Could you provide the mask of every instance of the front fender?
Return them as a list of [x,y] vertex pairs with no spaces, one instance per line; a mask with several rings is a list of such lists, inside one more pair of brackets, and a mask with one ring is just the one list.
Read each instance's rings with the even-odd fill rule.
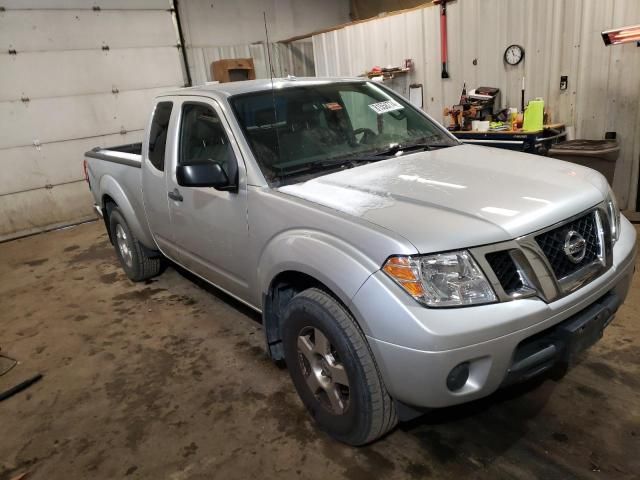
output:
[[[103,199],[106,194],[114,200],[125,219],[129,227],[138,241],[148,248],[156,250],[157,247],[148,229],[145,221],[140,219],[132,203],[118,182],[111,175],[103,175],[100,180],[100,191]],[[138,211],[143,211],[142,205],[138,205]]]
[[271,239],[261,253],[258,263],[257,280],[263,295],[267,294],[272,281],[278,274],[288,271],[294,271],[306,274],[321,282],[335,294],[345,305],[349,305],[352,299],[368,277],[381,267],[367,257],[354,246],[336,237],[323,232],[306,229],[295,229],[280,233]]

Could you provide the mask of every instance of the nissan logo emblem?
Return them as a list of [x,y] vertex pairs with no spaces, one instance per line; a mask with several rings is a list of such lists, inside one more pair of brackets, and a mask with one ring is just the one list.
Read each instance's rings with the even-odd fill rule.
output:
[[564,252],[570,261],[576,264],[580,263],[584,258],[586,254],[586,241],[582,235],[572,229],[566,234],[564,245]]

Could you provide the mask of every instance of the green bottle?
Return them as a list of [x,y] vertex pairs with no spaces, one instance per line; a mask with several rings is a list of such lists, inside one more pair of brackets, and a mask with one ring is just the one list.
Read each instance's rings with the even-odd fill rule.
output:
[[525,110],[523,128],[524,131],[539,131],[543,129],[544,105],[544,100],[541,98],[537,98],[529,102]]

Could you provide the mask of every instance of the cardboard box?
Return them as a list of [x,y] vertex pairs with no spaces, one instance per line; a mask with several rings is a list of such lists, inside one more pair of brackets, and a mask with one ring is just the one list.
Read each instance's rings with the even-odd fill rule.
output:
[[212,62],[211,65],[211,79],[216,80],[222,83],[245,80],[252,80],[256,78],[253,60],[252,58],[243,58],[239,59],[224,59]]

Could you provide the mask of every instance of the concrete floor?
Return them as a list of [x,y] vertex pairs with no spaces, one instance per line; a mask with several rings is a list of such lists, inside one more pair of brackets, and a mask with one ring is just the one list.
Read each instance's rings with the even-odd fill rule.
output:
[[0,244],[0,348],[21,363],[0,379],[1,391],[40,371],[45,377],[26,391],[0,403],[0,479],[9,479],[28,470],[30,479],[193,478],[245,479],[249,478],[360,479],[439,478],[637,478],[640,467],[640,283],[637,275],[631,295],[601,342],[586,353],[582,361],[561,381],[546,380],[531,386],[504,391],[473,404],[434,412],[400,428],[373,445],[355,450],[332,441],[312,427],[286,373],[265,359],[258,316],[229,298],[171,268],[152,282],[134,285],[125,278],[100,222]]

